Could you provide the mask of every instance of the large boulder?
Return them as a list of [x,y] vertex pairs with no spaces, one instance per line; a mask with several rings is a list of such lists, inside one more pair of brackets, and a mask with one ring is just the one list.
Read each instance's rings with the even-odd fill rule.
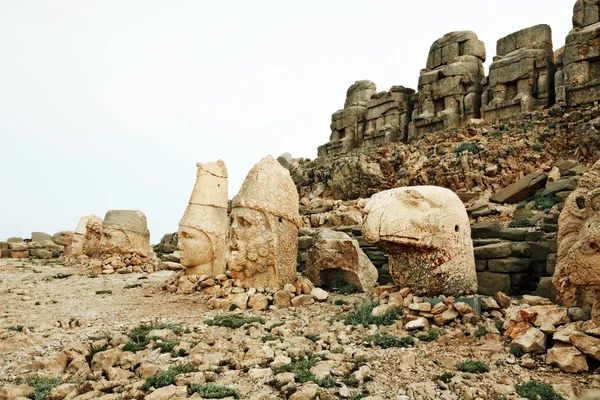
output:
[[402,187],[374,194],[364,208],[365,215],[362,229],[365,239],[382,247],[389,252],[390,272],[397,286],[410,286],[417,295],[461,295],[475,293],[477,289],[477,278],[469,220],[463,204],[457,195],[448,189],[433,186]]
[[360,248],[357,240],[353,239],[345,233],[331,230],[321,230],[313,240],[313,244],[308,252],[306,264],[306,275],[317,286],[326,285],[330,286],[335,282],[340,280],[356,286],[360,291],[367,292],[372,291],[378,278],[377,270],[366,255]]

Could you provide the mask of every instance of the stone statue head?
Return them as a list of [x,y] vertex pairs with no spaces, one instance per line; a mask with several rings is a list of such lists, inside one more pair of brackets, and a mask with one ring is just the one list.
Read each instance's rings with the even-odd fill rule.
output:
[[179,225],[178,244],[180,252],[181,263],[186,269],[186,274],[210,275],[214,276],[225,272],[226,266],[228,222],[227,210],[228,202],[228,175],[225,163],[221,159],[215,162],[197,164],[197,179],[187,207]]
[[245,287],[264,288],[280,288],[294,280],[296,276],[297,236],[300,223],[298,212],[298,195],[288,170],[284,168],[272,157],[268,156],[255,165],[249,173],[237,196],[233,199],[229,240],[230,257],[229,268],[233,277],[242,281]]
[[[82,218],[79,223],[82,224],[85,220],[85,230],[83,230],[82,253],[92,258],[99,257],[102,251],[101,247],[102,233],[103,219],[95,215],[91,215]],[[79,225],[76,232],[77,236],[81,230]]]
[[101,245],[103,254],[136,254],[147,257],[151,255],[152,251],[149,243],[150,237],[150,233],[147,227],[146,216],[141,211],[133,210],[109,210],[106,215],[102,224],[102,234]]
[[578,187],[567,199],[559,218],[558,245],[558,260],[553,280],[560,298],[565,306],[579,306],[590,309],[600,297],[600,160],[579,180]]

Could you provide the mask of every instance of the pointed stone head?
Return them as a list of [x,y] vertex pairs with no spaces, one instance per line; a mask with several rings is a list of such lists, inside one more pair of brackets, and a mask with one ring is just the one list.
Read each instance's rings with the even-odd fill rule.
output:
[[214,276],[225,272],[226,266],[228,223],[227,209],[228,203],[228,174],[226,166],[222,160],[208,163],[197,163],[197,179],[187,207],[179,225],[178,243],[182,265],[186,267],[187,274],[210,275]]

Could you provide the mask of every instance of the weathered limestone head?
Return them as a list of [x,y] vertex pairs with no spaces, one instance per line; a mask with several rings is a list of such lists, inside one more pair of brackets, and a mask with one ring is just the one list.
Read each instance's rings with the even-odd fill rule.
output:
[[[102,237],[103,219],[95,215],[91,215],[81,218],[80,223],[85,220],[85,227],[82,245],[82,250],[83,254],[91,258],[98,258],[102,253]],[[80,231],[80,227],[78,225],[76,232]]]
[[287,283],[292,283],[296,277],[297,237],[300,221],[298,211],[299,198],[294,184],[287,169],[283,168],[273,157],[267,156],[254,166],[247,176],[239,192],[232,201],[231,223],[229,238],[230,257],[228,265],[234,279],[240,279],[246,288],[281,288]]
[[580,180],[577,188],[567,199],[559,218],[558,245],[558,260],[553,281],[560,299],[565,306],[578,306],[590,309],[596,302],[600,307],[600,164],[599,160]]
[[87,215],[82,217],[81,217],[75,230],[73,235],[72,244],[72,249],[71,251],[73,256],[79,256],[84,254],[83,249],[83,244],[84,238],[86,231],[86,226],[89,219],[93,217],[101,218],[95,215]]
[[67,257],[72,255],[72,248],[74,233],[73,231],[62,231],[53,235],[52,239],[55,244],[60,245],[65,247],[64,253]]
[[228,199],[228,174],[226,166],[222,160],[203,164],[197,162],[197,179],[187,208],[179,224],[178,243],[182,265],[187,268],[186,274],[209,275],[213,276],[224,273],[226,269],[227,241],[229,220],[227,215]]
[[469,220],[463,204],[456,194],[445,188],[430,186],[418,186],[393,189],[375,194],[365,206],[362,231],[366,240],[380,245],[389,252],[390,272],[396,284],[400,286],[409,286],[419,295],[461,295],[477,292],[477,280]]
[[377,93],[377,88],[375,83],[371,81],[367,80],[361,80],[356,82],[348,88],[344,108],[347,108],[354,105],[362,105],[364,106],[367,101],[371,99],[371,97]]
[[150,237],[150,233],[147,227],[146,216],[141,211],[133,210],[109,210],[105,216],[102,226],[102,233],[101,246],[103,255],[109,253],[124,254],[130,253],[148,257],[152,252],[149,241]]

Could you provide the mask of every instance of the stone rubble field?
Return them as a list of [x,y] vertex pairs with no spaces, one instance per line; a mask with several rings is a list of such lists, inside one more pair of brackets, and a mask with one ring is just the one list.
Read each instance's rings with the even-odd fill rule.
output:
[[[263,311],[211,309],[203,294],[185,295],[167,292],[161,288],[174,271],[162,271],[152,274],[114,274],[95,277],[80,268],[65,266],[55,260],[21,260],[1,259],[0,264],[0,302],[3,306],[0,321],[0,399],[181,399],[185,398],[304,399],[536,399],[578,398],[600,388],[599,362],[588,356],[589,371],[574,374],[546,364],[546,340],[540,341],[532,332],[512,339],[499,332],[523,329],[515,315],[528,316],[542,299],[529,296],[527,305],[513,297],[511,308],[501,309],[493,298],[481,298],[486,310],[479,318],[470,310],[459,312],[466,304],[452,306],[451,298],[433,307],[403,290],[391,293],[384,287],[376,288],[376,299],[364,294],[344,294],[331,292],[326,300],[301,307]],[[541,331],[559,330],[567,322],[557,306],[550,306]],[[576,349],[575,354],[559,356],[563,369],[581,368],[582,356]],[[435,308],[446,311],[434,316]],[[507,299],[500,295],[500,304]]]

